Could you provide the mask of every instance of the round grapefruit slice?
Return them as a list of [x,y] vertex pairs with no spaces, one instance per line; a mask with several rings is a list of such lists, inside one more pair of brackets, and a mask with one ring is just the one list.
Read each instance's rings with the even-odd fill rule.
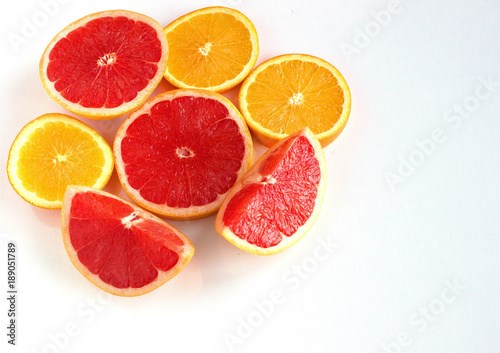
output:
[[216,231],[234,245],[245,251],[260,255],[270,255],[280,252],[296,243],[310,228],[318,216],[324,195],[326,184],[326,165],[321,145],[310,129],[306,127],[284,139],[267,151],[252,167],[233,188],[221,206],[216,219]]
[[128,195],[140,205],[150,211],[171,219],[192,219],[204,217],[216,212],[230,189],[249,167],[252,159],[252,139],[243,118],[231,102],[220,94],[205,90],[181,89],[166,92],[154,97],[128,117],[119,128],[113,146],[117,173],[121,183]]
[[55,36],[44,51],[40,63],[40,75],[42,83],[48,94],[63,107],[79,115],[95,119],[107,119],[121,116],[134,109],[145,101],[159,83],[164,73],[167,62],[167,43],[161,26],[154,20],[141,14],[123,10],[113,10],[91,14],[72,23]]
[[138,296],[149,292],[162,285],[181,271],[193,255],[194,249],[190,241],[180,232],[157,217],[124,200],[103,191],[81,186],[68,186],[63,200],[62,217],[62,234],[65,247],[71,261],[81,274],[97,286],[110,293],[121,296]]

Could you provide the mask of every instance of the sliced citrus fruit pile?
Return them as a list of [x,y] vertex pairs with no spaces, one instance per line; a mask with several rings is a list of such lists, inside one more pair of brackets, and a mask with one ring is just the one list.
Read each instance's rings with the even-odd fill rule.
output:
[[167,92],[156,96],[130,115],[118,130],[113,147],[118,175],[125,190],[133,200],[146,209],[166,217],[176,219],[190,219],[203,217],[216,212],[229,190],[250,166],[252,155],[252,139],[243,118],[229,100],[217,93],[203,90],[182,89]]
[[159,83],[165,71],[167,56],[167,46],[162,27],[154,20],[144,15],[124,10],[112,10],[89,15],[69,25],[50,42],[42,56],[40,63],[40,75],[42,83],[49,95],[63,107],[77,114],[96,119],[112,118],[125,114],[144,102]]
[[65,193],[62,211],[62,231],[65,248],[74,266],[90,281],[107,292],[122,296],[136,296],[150,292],[163,284],[180,272],[193,256],[194,249],[190,241],[180,232],[160,219],[122,199],[102,191],[80,186],[69,186]]
[[304,54],[288,54],[273,58],[261,64],[246,78],[241,87],[239,95],[239,106],[251,130],[262,143],[269,147],[285,137],[307,126],[313,131],[323,147],[331,143],[341,133],[347,122],[350,111],[351,99],[350,92],[345,80],[338,70],[330,64],[322,59]]
[[165,28],[165,33],[169,48],[169,56],[167,68],[165,72],[165,78],[175,86],[182,88],[201,88],[219,92],[224,92],[240,83],[248,74],[257,60],[259,47],[256,29],[248,18],[236,10],[223,7],[209,7],[192,12],[177,19]]
[[326,163],[321,145],[310,130],[306,127],[284,139],[266,152],[251,168],[233,188],[221,206],[216,219],[216,230],[227,240],[242,250],[259,255],[269,255],[277,253],[291,246],[301,239],[317,218],[322,202],[326,185]]
[[111,149],[105,140],[93,129],[78,120],[66,115],[53,113],[43,115],[27,124],[19,133],[13,143],[9,153],[7,168],[9,180],[16,192],[25,200],[36,206],[53,209],[61,208],[63,196],[67,185],[74,184],[103,188],[108,181],[113,171],[113,157]]

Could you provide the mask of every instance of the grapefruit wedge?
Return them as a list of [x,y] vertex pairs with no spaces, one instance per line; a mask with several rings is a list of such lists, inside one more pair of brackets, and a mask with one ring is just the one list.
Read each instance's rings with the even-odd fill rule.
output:
[[149,292],[162,285],[181,271],[193,256],[194,248],[190,241],[181,233],[167,223],[134,205],[111,194],[84,186],[68,186],[63,200],[62,217],[62,232],[64,245],[71,261],[81,274],[101,289],[118,296],[138,296]]
[[252,157],[252,139],[243,118],[231,102],[220,94],[205,90],[181,89],[166,92],[154,97],[128,117],[119,128],[113,146],[117,173],[121,183],[128,195],[140,205],[150,211],[171,219],[192,219],[204,217],[216,212],[232,186],[249,168]]
[[242,250],[259,255],[269,255],[278,253],[291,246],[301,239],[313,224],[319,214],[326,186],[326,165],[322,147],[310,129],[306,127],[284,139],[267,151],[251,168],[233,188],[221,206],[216,219],[216,230],[227,240]]
[[121,116],[134,109],[145,101],[162,79],[166,67],[168,50],[162,27],[154,20],[142,14],[123,10],[112,10],[92,14],[73,22],[55,36],[43,53],[39,67],[41,81],[48,94],[60,105],[76,114],[95,119],[107,119]]

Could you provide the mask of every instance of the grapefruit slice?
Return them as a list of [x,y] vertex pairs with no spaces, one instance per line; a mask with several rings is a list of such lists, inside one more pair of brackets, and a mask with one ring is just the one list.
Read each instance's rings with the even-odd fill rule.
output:
[[181,88],[200,88],[220,92],[224,92],[238,85],[248,74],[255,64],[258,56],[259,46],[257,32],[251,21],[244,15],[237,10],[225,7],[207,7],[187,14],[170,23],[164,30],[169,48],[169,58],[165,78],[175,86]]
[[123,10],[113,10],[91,14],[72,23],[55,36],[44,51],[40,63],[40,77],[43,85],[49,95],[63,107],[79,115],[95,119],[107,119],[124,115],[144,102],[159,83],[165,71],[167,58],[167,46],[162,27],[154,20],[141,14]]
[[221,206],[215,224],[217,232],[234,245],[250,253],[261,255],[270,255],[280,252],[294,244],[304,236],[318,216],[323,199],[326,185],[326,165],[321,145],[308,127],[284,139],[266,152],[233,188]]
[[134,205],[111,194],[84,186],[69,186],[65,193],[62,211],[62,232],[64,245],[71,261],[81,274],[101,289],[118,296],[138,296],[149,292],[162,285],[181,271],[194,254],[193,245],[182,233],[160,219]]
[[270,147],[283,138],[307,126],[313,131],[323,147],[334,141],[340,134],[346,125],[350,113],[351,103],[351,96],[349,88],[343,76],[333,65],[320,58],[303,54],[286,54],[269,59],[254,69],[242,84],[239,95],[239,106],[253,134],[265,145]]
[[10,150],[7,166],[8,178],[15,191],[26,201],[38,207],[50,209],[60,209],[66,186],[74,184],[89,186],[100,189],[106,185],[113,171],[113,155],[110,147],[103,137],[90,127],[77,119],[63,114],[51,113],[42,115],[24,126],[15,139]]
[[114,150],[116,169],[121,183],[128,195],[140,205],[150,211],[171,219],[192,219],[199,218],[215,213],[230,189],[249,167],[252,159],[252,142],[250,134],[242,116],[229,100],[217,93],[204,90],[182,89],[166,92],[156,96],[130,115],[119,128],[114,143]]

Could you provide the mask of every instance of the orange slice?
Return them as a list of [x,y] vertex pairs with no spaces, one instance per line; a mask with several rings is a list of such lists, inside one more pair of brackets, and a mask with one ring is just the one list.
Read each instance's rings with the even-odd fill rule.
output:
[[275,254],[289,248],[303,237],[315,221],[319,213],[324,196],[326,184],[326,163],[321,145],[308,127],[284,139],[267,151],[251,168],[231,190],[221,206],[217,216],[215,225],[217,232],[234,245],[241,249],[254,254],[263,255]]
[[69,186],[65,193],[62,211],[62,232],[64,244],[70,260],[83,276],[100,288],[112,294],[123,296],[138,296],[152,291],[165,283],[181,271],[194,254],[194,249],[190,241],[180,232],[165,222],[134,205],[108,193],[83,186]]
[[201,88],[218,92],[224,92],[239,84],[249,73],[257,61],[259,47],[256,29],[249,19],[237,10],[224,7],[209,7],[192,12],[181,17],[169,24],[164,30],[169,48],[169,56],[168,63],[165,73],[165,78],[176,87],[183,88]]
[[9,180],[15,191],[28,202],[39,207],[53,209],[61,208],[63,196],[67,185],[76,184],[102,188],[106,185],[113,171],[113,157],[111,149],[105,140],[94,130],[78,120],[66,115],[53,113],[43,115],[27,124],[19,133],[13,143],[9,153],[7,168]]
[[116,169],[121,183],[128,195],[140,205],[150,211],[171,219],[192,219],[204,217],[216,212],[227,194],[236,181],[248,170],[252,159],[252,139],[244,120],[240,113],[228,99],[217,93],[205,90],[179,89],[166,92],[155,96],[134,112],[124,121],[117,133],[113,147],[116,163]]
[[50,42],[42,56],[40,63],[40,78],[47,93],[58,103],[65,108],[77,114],[95,119],[107,119],[124,115],[144,102],[160,82],[166,66],[167,54],[167,46],[162,27],[154,20],[144,15],[124,10],[113,10],[96,13],[86,16],[67,26]]
[[239,103],[240,109],[254,135],[265,145],[269,147],[285,137],[305,127],[309,127],[324,147],[334,141],[345,127],[350,112],[351,100],[350,91],[345,80],[338,70],[323,59],[303,54],[289,54],[272,58],[256,67],[242,84],[239,95]]

